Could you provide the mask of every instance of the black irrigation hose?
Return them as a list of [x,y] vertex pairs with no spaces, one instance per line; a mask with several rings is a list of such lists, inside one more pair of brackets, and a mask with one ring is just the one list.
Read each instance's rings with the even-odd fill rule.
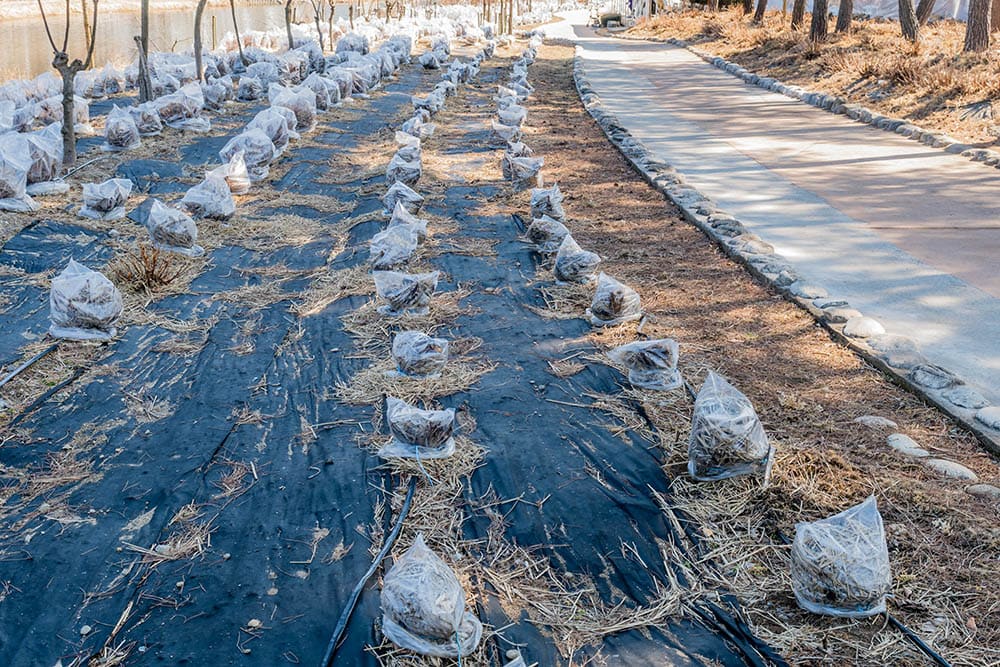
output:
[[53,344],[26,361],[12,371],[0,381],[0,387],[2,387],[22,372],[40,360],[53,351],[58,348],[58,343],[53,343]]
[[416,478],[412,476],[406,497],[395,524],[381,549],[369,568],[355,587],[347,604],[343,610],[327,648],[321,667],[330,667],[335,656],[354,609],[367,582],[374,574],[397,540],[412,503],[416,485]]
[[82,367],[76,369],[70,377],[53,386],[14,417],[8,426],[12,428],[19,424],[31,413],[55,394],[76,380],[83,375],[85,369]]

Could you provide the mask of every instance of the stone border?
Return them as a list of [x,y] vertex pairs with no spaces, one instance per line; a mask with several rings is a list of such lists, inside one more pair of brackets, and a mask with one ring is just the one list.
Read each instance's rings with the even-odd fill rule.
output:
[[947,134],[924,129],[903,119],[888,117],[859,104],[853,104],[841,97],[807,90],[799,86],[786,84],[774,78],[761,76],[744,68],[739,64],[701,50],[678,38],[633,37],[624,35],[611,35],[615,39],[670,44],[687,50],[713,66],[738,78],[748,84],[798,100],[816,108],[847,117],[858,122],[902,136],[948,153],[958,155],[1000,170],[1000,152],[989,149],[975,147],[960,142]]
[[583,105],[615,146],[646,181],[680,209],[684,217],[718,245],[726,255],[743,265],[753,276],[811,314],[835,339],[853,350],[895,382],[952,417],[977,437],[987,450],[1000,455],[1000,406],[992,406],[975,390],[954,374],[932,363],[921,354],[915,341],[907,337],[886,333],[881,324],[854,309],[844,300],[829,297],[824,289],[804,281],[787,259],[775,253],[772,246],[745,228],[739,220],[718,208],[708,197],[689,185],[675,168],[656,158],[646,146],[631,134],[614,113],[607,110],[587,78],[581,54],[581,47],[577,45],[573,68],[574,82]]

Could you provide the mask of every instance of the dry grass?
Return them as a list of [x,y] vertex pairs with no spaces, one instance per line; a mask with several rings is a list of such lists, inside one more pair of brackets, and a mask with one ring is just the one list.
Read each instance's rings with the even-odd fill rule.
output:
[[855,20],[853,33],[846,35],[834,34],[824,43],[814,46],[808,39],[807,30],[793,31],[779,12],[770,12],[761,26],[754,25],[737,8],[711,15],[696,11],[672,12],[639,24],[628,32],[634,36],[677,37],[738,63],[749,70],[809,89],[839,95],[887,116],[905,118],[928,129],[944,132],[962,141],[987,145],[1000,138],[1000,125],[993,117],[1000,102],[1000,60],[995,49],[985,54],[962,54],[965,24],[957,21],[937,21],[921,29],[921,42],[915,47],[901,37],[898,24],[892,21]]
[[425,314],[406,313],[396,316],[386,316],[378,312],[379,301],[373,300],[341,318],[345,331],[353,337],[360,348],[385,347],[391,339],[390,334],[395,331],[418,330],[430,335],[462,315],[472,314],[471,307],[461,305],[461,301],[471,293],[469,289],[461,286],[455,290],[447,292],[435,292],[430,298],[429,311]]

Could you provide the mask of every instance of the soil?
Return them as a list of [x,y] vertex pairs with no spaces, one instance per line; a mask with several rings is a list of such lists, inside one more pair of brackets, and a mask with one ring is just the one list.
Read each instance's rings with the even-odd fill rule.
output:
[[984,146],[995,144],[1000,136],[1000,123],[996,118],[1000,101],[1000,58],[995,47],[984,54],[962,54],[965,23],[948,20],[934,21],[921,29],[921,40],[916,46],[902,38],[897,22],[874,19],[855,19],[853,32],[846,35],[834,33],[832,20],[828,41],[814,45],[808,38],[809,15],[802,30],[791,30],[788,19],[779,12],[768,12],[762,24],[756,26],[738,7],[712,14],[696,11],[670,12],[639,23],[626,33],[633,37],[678,38],[737,63],[751,71],[811,90],[837,95],[891,117],[904,118],[927,129],[946,133],[963,142]]

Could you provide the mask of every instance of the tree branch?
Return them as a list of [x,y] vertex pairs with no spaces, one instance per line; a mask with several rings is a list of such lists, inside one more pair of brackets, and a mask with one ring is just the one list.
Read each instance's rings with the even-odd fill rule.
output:
[[63,44],[62,51],[66,52],[68,48],[68,44],[70,25],[70,0],[66,0],[66,8],[65,13],[66,19]]
[[87,58],[84,64],[84,69],[88,69],[92,66],[93,60],[93,56],[95,48],[98,19],[98,6],[99,0],[93,0],[93,22],[91,32],[90,44],[88,48]]
[[42,0],[36,0],[41,13],[43,19],[43,23],[51,46],[54,54],[59,52],[51,33],[49,23],[42,4]]

